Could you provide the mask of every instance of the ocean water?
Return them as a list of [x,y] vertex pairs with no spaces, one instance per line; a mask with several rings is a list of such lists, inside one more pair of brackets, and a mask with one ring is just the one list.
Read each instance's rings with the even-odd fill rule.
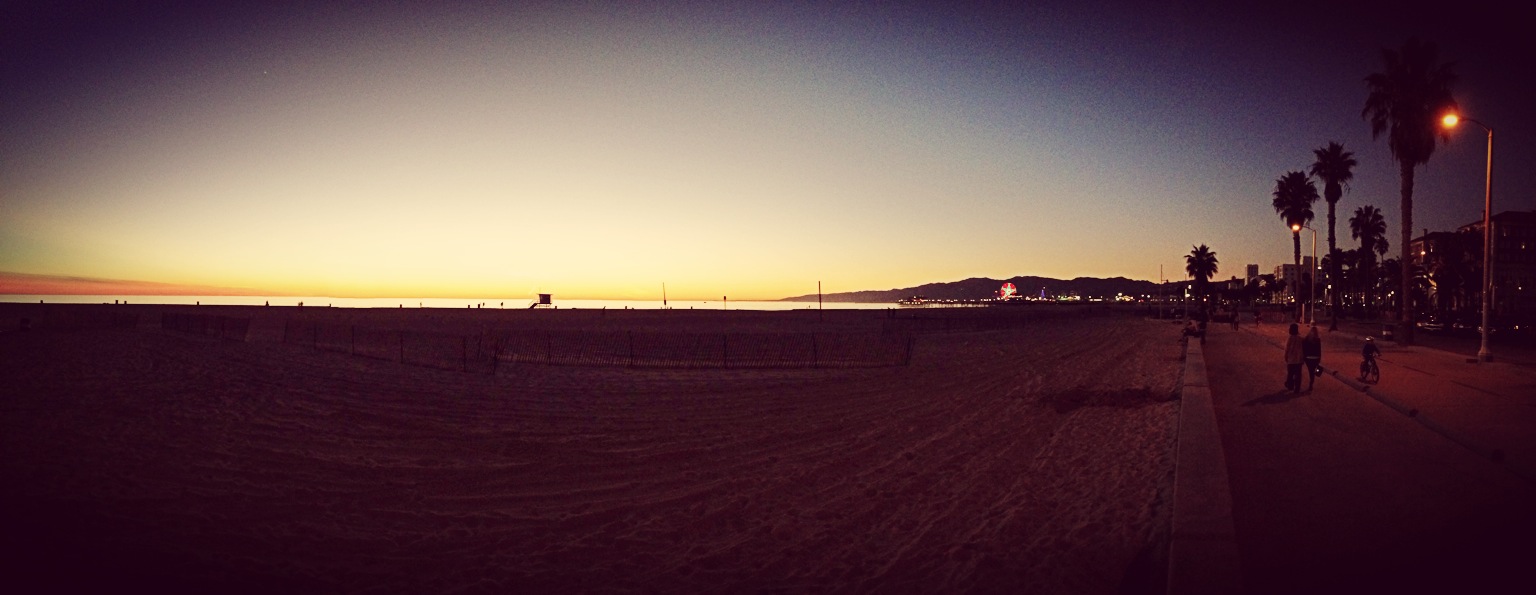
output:
[[[50,303],[101,304],[124,303],[137,304],[283,306],[322,306],[352,308],[396,308],[405,307],[526,309],[534,300],[527,298],[343,298],[315,296],[186,296],[44,295],[0,294],[0,302],[27,303]],[[673,309],[761,310],[775,311],[817,309],[817,302],[753,301],[702,301],[668,300],[665,307]],[[552,304],[561,309],[663,309],[662,300],[565,300],[555,297]],[[824,302],[820,307],[827,309],[883,309],[898,307],[893,303]]]

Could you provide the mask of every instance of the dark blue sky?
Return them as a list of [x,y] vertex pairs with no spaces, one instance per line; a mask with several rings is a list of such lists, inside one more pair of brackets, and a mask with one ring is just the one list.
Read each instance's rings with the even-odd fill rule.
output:
[[[1360,162],[1352,188],[1340,203],[1340,244],[1350,248],[1346,218],[1361,203],[1382,208],[1396,255],[1399,182],[1384,139],[1374,141],[1360,113],[1381,49],[1416,35],[1436,42],[1461,75],[1456,94],[1466,113],[1496,128],[1495,211],[1536,209],[1533,53],[1513,8],[1459,2],[1457,13],[1435,12],[1429,3],[1299,3],[1239,8],[1216,2],[786,4],[730,3],[240,3],[11,3],[5,3],[0,43],[0,271],[133,279],[345,295],[438,294],[518,295],[541,288],[576,297],[630,297],[667,278],[685,292],[781,297],[823,278],[834,291],[883,288],[985,275],[1156,277],[1159,263],[1177,277],[1191,244],[1207,243],[1221,256],[1223,277],[1256,262],[1266,271],[1289,259],[1290,239],[1268,202],[1276,177],[1311,164],[1313,149],[1339,140]],[[1414,228],[1448,229],[1480,218],[1485,137],[1465,128],[1418,172]],[[528,241],[551,247],[555,258],[518,260]]]

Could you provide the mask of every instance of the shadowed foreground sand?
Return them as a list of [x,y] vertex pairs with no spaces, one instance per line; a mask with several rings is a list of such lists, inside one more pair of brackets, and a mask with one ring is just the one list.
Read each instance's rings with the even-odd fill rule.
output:
[[[329,592],[796,591],[1113,593],[1125,587],[1155,585],[1166,516],[1180,352],[1176,326],[1111,315],[1041,319],[1005,331],[920,334],[909,367],[839,370],[657,370],[505,365],[494,376],[437,370],[283,345],[253,326],[250,342],[231,342],[159,331],[149,317],[137,329],[35,330],[0,335],[0,495],[4,508],[5,582],[34,588],[154,586],[163,589]],[[807,326],[806,313],[715,313],[678,319],[691,329]],[[311,317],[406,316],[407,312],[305,312]],[[823,324],[850,328],[879,322],[847,313]],[[564,315],[561,325],[595,324],[592,312]]]

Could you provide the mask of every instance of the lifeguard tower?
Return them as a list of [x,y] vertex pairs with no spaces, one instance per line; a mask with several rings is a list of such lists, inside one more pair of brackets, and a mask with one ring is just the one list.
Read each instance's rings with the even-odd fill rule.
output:
[[553,308],[552,299],[551,294],[544,293],[540,293],[536,300],[532,301],[527,309],[544,308]]

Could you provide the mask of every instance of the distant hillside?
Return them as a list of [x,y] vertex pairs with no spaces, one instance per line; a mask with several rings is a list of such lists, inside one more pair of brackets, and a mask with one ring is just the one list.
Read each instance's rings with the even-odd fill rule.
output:
[[[932,283],[903,289],[873,290],[826,294],[822,295],[825,301],[838,302],[883,303],[918,295],[933,299],[981,299],[993,297],[1004,282],[1013,282],[1021,295],[1039,295],[1043,288],[1047,296],[1076,294],[1086,298],[1096,297],[1111,298],[1118,294],[1135,295],[1157,293],[1157,286],[1154,282],[1134,280],[1119,277],[1107,279],[1082,277],[1068,280],[1029,276],[1020,276],[1009,279],[972,278],[948,283]],[[779,301],[817,301],[817,294],[785,298]]]

